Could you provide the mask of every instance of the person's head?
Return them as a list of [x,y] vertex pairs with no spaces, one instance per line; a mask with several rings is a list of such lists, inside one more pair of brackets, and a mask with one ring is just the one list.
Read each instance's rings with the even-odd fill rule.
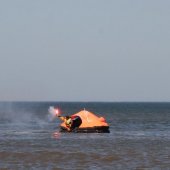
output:
[[65,123],[67,127],[71,127],[72,121],[70,116],[65,116]]
[[67,120],[71,118],[70,116],[65,116],[66,121]]

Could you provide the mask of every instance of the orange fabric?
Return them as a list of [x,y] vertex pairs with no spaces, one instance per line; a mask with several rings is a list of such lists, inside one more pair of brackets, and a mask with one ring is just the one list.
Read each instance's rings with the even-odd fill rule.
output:
[[[99,117],[94,114],[93,113],[86,110],[83,110],[73,115],[77,115],[80,116],[81,120],[82,118],[82,123],[79,128],[84,128],[98,126],[109,126],[106,122],[104,118],[103,117]],[[66,127],[65,123],[64,122],[60,125]]]

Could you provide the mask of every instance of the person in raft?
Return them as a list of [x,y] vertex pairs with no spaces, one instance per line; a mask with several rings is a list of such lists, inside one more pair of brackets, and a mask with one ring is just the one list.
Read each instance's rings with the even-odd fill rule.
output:
[[65,122],[66,126],[70,132],[76,130],[78,127],[79,129],[79,127],[82,123],[82,121],[80,117],[76,115],[68,116],[62,116],[58,115],[57,117],[58,117],[63,121]]

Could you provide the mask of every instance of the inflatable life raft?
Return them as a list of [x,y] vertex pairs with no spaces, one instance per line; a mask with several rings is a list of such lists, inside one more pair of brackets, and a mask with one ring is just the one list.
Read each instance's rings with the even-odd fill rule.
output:
[[[82,133],[107,133],[111,132],[109,130],[109,126],[107,122],[106,123],[105,118],[96,116],[95,114],[84,109],[84,110],[81,111],[75,114],[71,115],[72,116],[79,116],[81,118],[82,122],[80,126],[71,132]],[[67,127],[65,123],[63,123],[65,122],[61,123],[60,128],[60,132],[69,132]]]

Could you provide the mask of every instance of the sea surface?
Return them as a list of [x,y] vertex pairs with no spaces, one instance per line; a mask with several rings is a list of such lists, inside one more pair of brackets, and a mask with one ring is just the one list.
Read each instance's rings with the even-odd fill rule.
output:
[[[128,170],[148,170],[152,169],[157,170],[161,169],[166,170],[170,170],[170,103],[120,103],[86,102],[0,102],[0,170],[30,169],[51,170],[59,169],[68,170],[76,169],[79,170]],[[57,119],[50,122],[48,115],[48,110],[50,106],[59,107],[63,115],[67,115],[75,113],[85,109],[105,118],[110,126],[110,133],[86,133],[59,133],[60,120]]]

